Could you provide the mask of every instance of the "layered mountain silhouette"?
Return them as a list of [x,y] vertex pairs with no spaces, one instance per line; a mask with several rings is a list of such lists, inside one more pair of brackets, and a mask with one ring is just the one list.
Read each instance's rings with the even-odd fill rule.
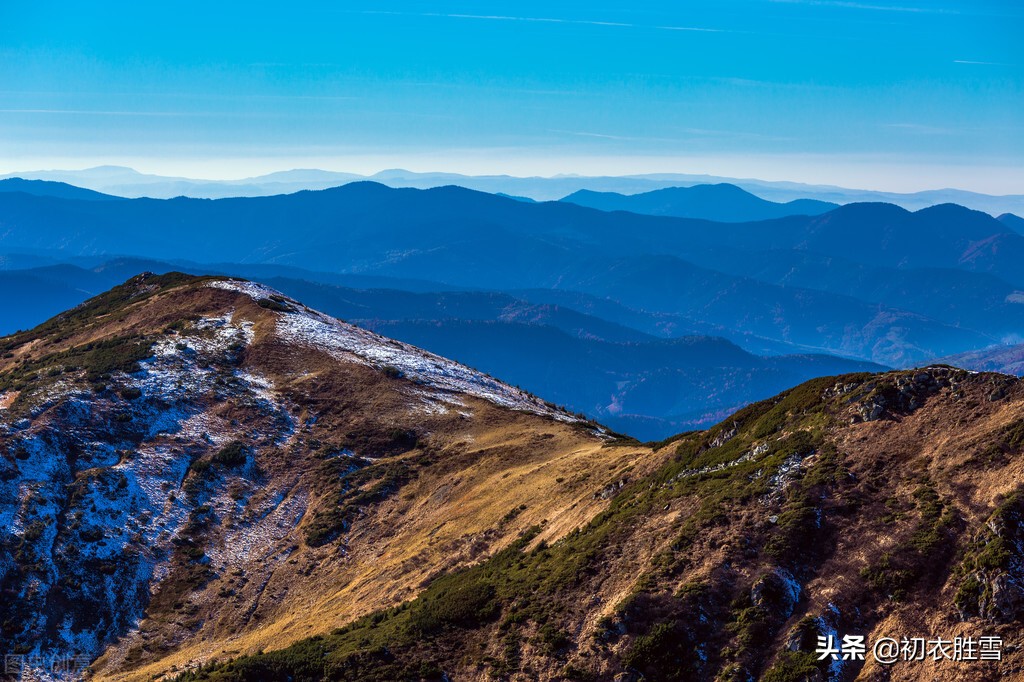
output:
[[732,184],[719,184],[669,188],[633,195],[582,190],[564,197],[561,201],[606,211],[625,211],[640,214],[700,219],[721,222],[747,222],[772,219],[795,215],[818,215],[837,208],[838,204],[810,199],[799,199],[784,203],[771,202],[760,198]]
[[[9,264],[1,277],[14,296],[5,330],[24,328],[141,270],[209,272],[273,280],[286,292],[300,297],[324,295],[327,312],[357,319],[481,368],[644,437],[661,437],[688,425],[707,424],[725,411],[819,372],[836,373],[852,369],[847,360],[906,367],[1019,340],[1024,324],[1024,238],[1001,220],[951,204],[911,212],[889,204],[851,204],[817,215],[734,223],[598,210],[563,202],[530,203],[459,188],[393,189],[376,183],[353,183],[329,190],[259,198],[96,200],[0,191],[0,248]],[[654,378],[645,362],[674,347],[679,369],[704,368],[692,346],[665,342],[682,337],[721,337],[758,357],[731,367],[718,366],[718,386],[702,381],[689,392],[670,371]],[[540,371],[529,339],[557,339],[567,358],[600,357],[601,381],[572,372]],[[434,294],[462,291],[460,304],[446,311],[443,295],[417,313],[413,301],[391,293],[364,301],[362,310],[349,305],[346,293],[310,285],[400,290]],[[116,256],[159,261],[98,275],[65,270],[70,262],[91,270]],[[510,340],[500,352],[459,340],[462,334]],[[790,356],[783,371],[763,356]],[[632,402],[643,386],[652,399]],[[50,261],[49,268],[15,266]],[[731,379],[751,371],[749,383]],[[638,364],[628,372],[623,357]],[[373,307],[396,305],[380,314]]]
[[[47,659],[88,660],[93,679],[304,680],[587,679],[591,680],[854,679],[962,679],[1010,679],[1024,663],[1024,489],[1017,474],[1024,460],[1024,386],[1018,378],[940,367],[815,379],[736,412],[712,428],[643,445],[457,362],[324,315],[266,285],[243,280],[172,273],[137,277],[30,330],[0,339],[0,585],[0,649],[22,653],[30,675]],[[1000,660],[899,663],[883,668],[870,660],[819,660],[818,637],[999,637]],[[742,362],[742,351],[721,341],[696,340],[720,363]],[[392,304],[418,310],[485,304],[429,298]]]
[[[360,289],[285,277],[270,277],[265,282],[279,290],[345,320],[460,361],[600,420],[618,430],[646,440],[713,422],[740,406],[815,376],[884,368],[876,364],[808,352],[801,348],[779,344],[763,358],[762,339],[738,338],[756,350],[750,353],[724,338],[712,336],[710,325],[676,326],[668,339],[656,327],[672,321],[638,315],[628,323],[649,326],[651,334],[558,304],[536,303],[504,293],[459,291],[422,293],[382,288]],[[0,287],[12,294],[8,331],[33,326],[21,322],[74,305],[89,291],[98,291],[140,269],[174,270],[170,264],[129,260],[87,269],[66,265],[0,273]],[[602,310],[604,316],[627,315],[630,309]]]
[[669,173],[617,176],[558,175],[551,177],[518,177],[507,175],[474,176],[439,172],[416,172],[400,169],[388,169],[369,176],[314,169],[296,169],[236,180],[210,180],[153,175],[118,166],[101,166],[80,170],[51,170],[23,172],[5,176],[61,182],[123,197],[171,198],[181,196],[212,198],[272,195],[325,189],[356,181],[375,181],[391,186],[425,189],[454,185],[485,192],[542,201],[557,200],[578,191],[635,195],[663,189],[730,183],[771,202],[785,203],[803,199],[839,204],[859,202],[887,202],[915,210],[943,203],[955,203],[996,215],[1007,213],[1024,214],[1024,194],[998,196],[954,189],[929,190],[911,193],[899,193],[782,181],[731,178],[704,174],[679,174]]

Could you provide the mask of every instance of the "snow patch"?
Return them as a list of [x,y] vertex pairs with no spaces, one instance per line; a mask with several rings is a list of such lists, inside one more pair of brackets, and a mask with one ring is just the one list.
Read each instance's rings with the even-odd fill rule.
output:
[[258,301],[272,298],[286,300],[295,308],[295,312],[278,313],[276,333],[282,340],[322,351],[341,361],[361,363],[381,369],[389,367],[415,382],[433,389],[430,402],[420,408],[432,413],[439,409],[433,403],[445,393],[473,395],[504,407],[549,416],[564,422],[580,422],[578,418],[550,407],[541,400],[475,370],[415,347],[354,326],[306,308],[268,287],[251,282],[215,281],[206,286],[240,292]]

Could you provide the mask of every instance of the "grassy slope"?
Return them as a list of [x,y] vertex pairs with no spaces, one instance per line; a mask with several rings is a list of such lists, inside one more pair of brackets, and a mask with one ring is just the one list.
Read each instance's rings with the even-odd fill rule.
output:
[[[991,612],[981,619],[987,578],[1019,568],[1019,551],[985,530],[984,521],[1017,513],[1021,464],[1022,392],[1019,384],[1004,378],[937,369],[938,384],[917,384],[910,373],[817,380],[744,410],[711,431],[683,436],[657,450],[664,462],[656,471],[627,483],[606,511],[553,545],[531,540],[536,528],[487,562],[436,579],[417,599],[287,649],[244,658],[184,675],[183,680],[304,679],[439,679],[444,672],[456,679],[607,679],[630,669],[652,680],[700,679],[739,680],[750,674],[769,680],[800,680],[822,668],[811,653],[816,636],[832,626],[842,632],[900,634],[1001,633],[1009,642],[1020,640],[1019,614]],[[974,664],[971,679],[998,679],[997,665]],[[850,424],[882,402],[888,405],[882,420]],[[714,471],[762,444],[769,449],[749,460]],[[933,679],[960,679],[957,672],[937,663]],[[896,666],[891,679],[911,679],[919,670]],[[802,585],[798,602],[786,596],[789,579]],[[738,434],[718,447],[709,447],[735,427]],[[989,572],[978,579],[968,578],[980,563]]]
[[[396,451],[350,491],[365,495],[393,475],[402,480],[389,495],[367,502],[344,539],[345,559],[338,558],[338,542],[309,535],[316,518],[347,504],[314,468],[322,459],[314,441],[346,435],[381,437],[380,416],[399,413],[386,377],[290,354],[266,337],[270,311],[244,305],[236,312],[255,321],[258,340],[245,362],[274,378],[299,405],[326,414],[291,460],[259,459],[272,478],[300,470],[315,499],[295,536],[296,558],[276,571],[268,585],[295,589],[286,601],[264,608],[262,622],[238,621],[216,597],[226,580],[199,588],[209,605],[190,636],[119,669],[98,661],[99,677],[141,679],[201,662],[243,657],[186,674],[185,679],[432,679],[448,673],[458,679],[610,679],[621,671],[639,671],[649,679],[801,679],[815,665],[805,648],[822,629],[883,634],[1002,633],[1010,644],[1020,639],[1020,614],[998,608],[991,596],[999,578],[1020,570],[1019,538],[987,529],[985,521],[1017,517],[1016,487],[1023,476],[1022,387],[1010,378],[934,369],[928,382],[909,372],[816,380],[746,409],[707,432],[691,433],[649,449],[628,443],[606,444],[573,427],[474,403],[471,423],[415,417],[432,438]],[[94,344],[105,339],[142,339],[189,314],[224,311],[226,293],[197,295],[174,279],[136,282],[19,338],[5,340],[0,365],[7,397],[16,396],[90,342],[83,368],[97,367],[98,377],[120,366]],[[170,613],[151,612],[147,625],[159,636]],[[996,679],[998,668],[977,665],[970,679]],[[797,603],[786,596],[788,580],[802,586]],[[892,679],[912,679],[913,670],[896,668]],[[939,665],[937,679],[959,679]]]

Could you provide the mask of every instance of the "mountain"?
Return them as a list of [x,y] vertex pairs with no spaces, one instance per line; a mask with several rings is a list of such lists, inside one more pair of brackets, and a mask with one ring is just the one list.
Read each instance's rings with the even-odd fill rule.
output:
[[1024,344],[1019,343],[1014,344],[994,346],[947,357],[942,361],[944,362],[975,371],[996,372],[1020,376],[1024,376]]
[[403,680],[407,679],[784,680],[917,679],[924,665],[816,660],[817,636],[1001,638],[1001,660],[927,667],[929,680],[978,679],[1008,679],[1024,664],[1024,494],[1018,474],[1024,460],[1024,384],[1016,378],[940,367],[816,379],[743,409],[712,428],[642,446],[457,363],[322,315],[271,289],[248,281],[171,274],[143,275],[33,329],[0,340],[0,585],[0,647],[34,666],[45,657],[83,656],[97,679],[142,680],[178,675],[180,680]]
[[1011,213],[1006,213],[999,216],[997,219],[1014,231],[1020,234],[1024,234],[1024,219]]
[[[770,252],[786,252],[783,259],[809,256],[841,259],[879,272],[910,271],[899,277],[913,285],[914,271],[944,269],[994,277],[1012,290],[1024,289],[1024,278],[1018,265],[1024,257],[1024,238],[988,215],[955,206],[939,206],[912,213],[887,204],[851,204],[818,216],[792,216],[775,220],[734,224],[601,211],[559,202],[530,204],[454,187],[429,190],[391,189],[374,183],[353,183],[336,189],[262,198],[210,200],[181,199],[102,202],[64,200],[13,193],[0,196],[0,212],[7,226],[0,247],[7,252],[61,254],[66,258],[120,254],[169,260],[290,266],[307,270],[440,282],[449,287],[494,290],[555,288],[603,297],[645,312],[687,317],[701,323],[827,353],[841,354],[889,365],[909,365],[1003,341],[1014,332],[1012,319],[980,315],[964,325],[957,311],[937,318],[881,301],[816,289],[815,277],[803,277],[806,288],[774,283],[713,269]],[[944,279],[923,278],[918,299],[945,300]]]
[[199,198],[216,198],[271,195],[325,189],[354,181],[371,180],[393,187],[407,187],[423,189],[454,185],[489,193],[528,198],[538,201],[552,201],[581,190],[627,194],[639,194],[667,188],[726,183],[737,186],[765,200],[782,203],[805,199],[840,204],[863,202],[885,202],[916,210],[944,203],[955,203],[995,215],[1010,212],[1024,215],[1024,195],[996,196],[954,189],[931,190],[912,193],[887,192],[792,182],[733,178],[703,174],[677,174],[669,173],[623,176],[602,176],[560,175],[549,177],[518,177],[506,175],[472,176],[453,173],[425,172],[391,169],[368,175],[309,169],[298,169],[236,180],[205,180],[144,174],[126,167],[103,166],[82,170],[56,171],[25,171],[6,176],[58,181],[124,197],[171,198],[184,195]]
[[359,321],[359,325],[465,363],[598,420],[616,430],[644,440],[657,440],[668,434],[711,425],[746,404],[813,377],[848,372],[881,370],[879,365],[822,355],[754,356],[721,337],[688,337],[621,343],[575,337],[550,326],[512,322],[452,320],[444,321]]
[[[233,639],[249,633],[269,646],[287,630],[293,640],[326,617],[339,625],[351,616],[377,608],[383,595],[399,596],[436,573],[504,547],[529,525],[547,518],[553,529],[605,504],[553,479],[562,476],[606,476],[610,465],[627,466],[641,449],[614,447],[604,430],[464,366],[323,316],[266,288],[249,282],[173,275],[139,277],[30,331],[0,340],[0,516],[3,520],[0,573],[5,595],[0,642],[4,651],[104,655],[99,670],[133,670],[169,655],[198,656],[206,637]],[[391,520],[349,532],[366,507],[398,503]],[[363,571],[384,544],[397,551],[385,560],[394,581]],[[519,508],[550,473],[550,499],[509,516],[507,504]],[[428,491],[411,506],[396,492]],[[504,496],[481,497],[505,476]],[[472,461],[475,475],[453,480]],[[536,466],[548,471],[543,477],[522,476]]]
[[61,182],[38,180],[30,180],[14,177],[15,178],[0,179],[0,192],[22,192],[27,194],[67,199],[100,200],[117,200],[122,198],[93,191]]
[[712,185],[697,185],[690,187],[673,187],[640,194],[626,195],[616,193],[581,190],[562,198],[561,201],[606,211],[626,211],[641,214],[690,218],[723,222],[748,222],[771,219],[795,215],[818,215],[837,208],[838,204],[808,199],[799,199],[782,204],[764,200],[732,184],[723,183]]
[[[695,334],[666,339],[555,304],[533,303],[498,292],[413,292],[390,289],[359,289],[273,276],[265,283],[334,316],[473,366],[639,438],[655,440],[675,432],[713,423],[738,407],[815,376],[855,371],[877,371],[884,367],[781,346],[774,357],[758,357],[721,338]],[[34,326],[47,310],[52,315],[146,268],[172,272],[170,264],[127,260],[108,263],[89,270],[67,265],[0,273],[0,289],[13,295],[5,317],[8,332]],[[227,274],[239,275],[240,266]]]

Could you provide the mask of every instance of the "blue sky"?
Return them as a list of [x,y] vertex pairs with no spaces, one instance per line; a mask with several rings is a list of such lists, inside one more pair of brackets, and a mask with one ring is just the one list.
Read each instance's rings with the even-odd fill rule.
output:
[[616,174],[671,171],[833,183],[895,190],[955,186],[997,193],[1024,192],[1024,6],[1011,1],[721,0],[702,2],[245,2],[35,2],[0,2],[0,171],[121,163],[152,172],[204,177],[240,177],[299,166],[370,173],[387,167],[472,172]]

